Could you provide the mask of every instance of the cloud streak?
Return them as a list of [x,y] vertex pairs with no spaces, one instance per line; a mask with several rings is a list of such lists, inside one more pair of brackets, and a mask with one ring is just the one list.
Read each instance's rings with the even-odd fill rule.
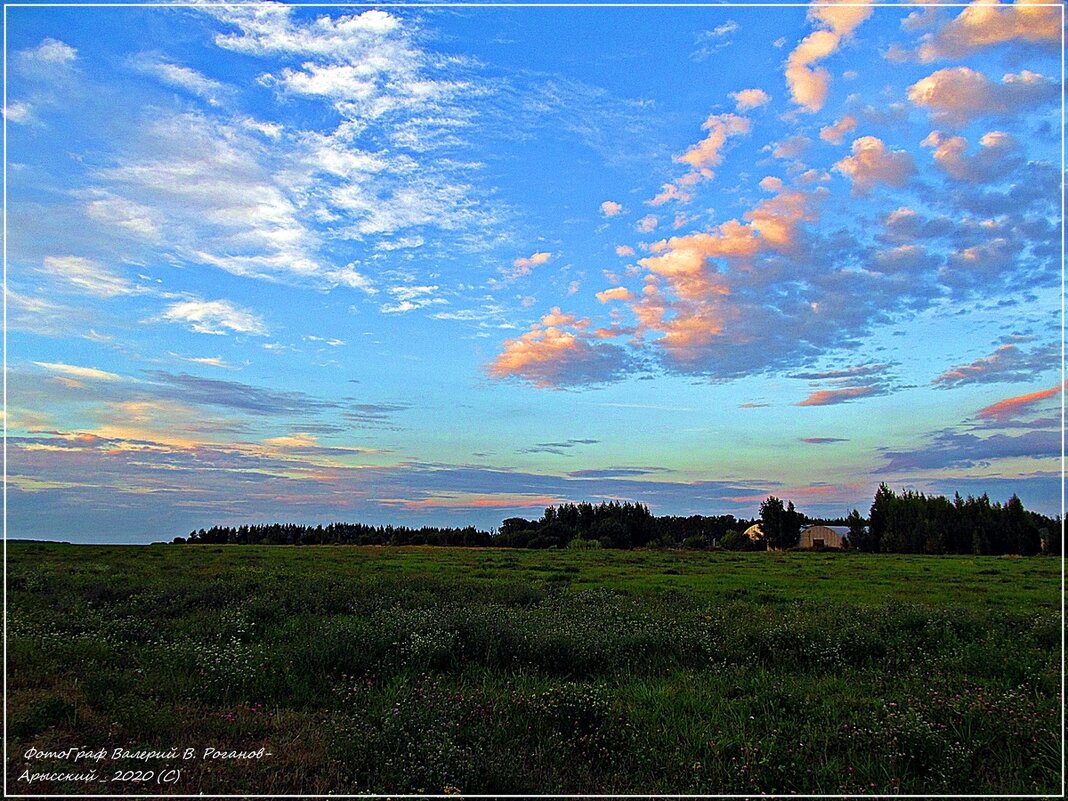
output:
[[1008,421],[1020,415],[1030,412],[1036,406],[1047,400],[1056,396],[1062,392],[1063,387],[1059,385],[1050,388],[1007,398],[985,407],[976,412],[976,417],[981,420]]
[[225,300],[206,301],[197,299],[177,302],[170,305],[163,311],[161,317],[164,321],[186,324],[193,332],[216,335],[224,335],[228,333],[245,334],[256,336],[268,336],[268,330],[262,319],[250,310],[240,308]]

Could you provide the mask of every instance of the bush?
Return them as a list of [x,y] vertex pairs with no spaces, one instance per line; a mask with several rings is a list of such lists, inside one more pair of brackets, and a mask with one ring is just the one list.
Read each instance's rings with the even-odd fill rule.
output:
[[708,547],[709,543],[708,538],[703,535],[692,535],[683,539],[682,547],[689,549],[704,549]]
[[568,549],[581,550],[589,550],[600,549],[603,547],[601,541],[594,539],[584,539],[580,537],[571,540],[567,545]]
[[560,541],[557,537],[542,535],[537,535],[528,542],[526,547],[533,549],[545,549],[553,547],[559,547]]
[[730,529],[719,541],[719,546],[724,549],[729,550],[754,550],[756,546],[751,539],[744,534],[736,530]]

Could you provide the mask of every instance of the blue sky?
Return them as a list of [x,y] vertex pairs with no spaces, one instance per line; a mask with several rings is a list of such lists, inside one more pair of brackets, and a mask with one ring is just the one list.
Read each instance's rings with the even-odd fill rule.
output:
[[207,4],[191,8],[8,8],[8,536],[147,542],[215,523],[348,520],[492,526],[561,501],[635,499],[659,514],[755,514],[761,498],[776,493],[812,515],[866,511],[878,482],[930,492],[1011,496],[1046,513],[1060,512],[1060,8],[1022,5],[752,8],[238,7]]

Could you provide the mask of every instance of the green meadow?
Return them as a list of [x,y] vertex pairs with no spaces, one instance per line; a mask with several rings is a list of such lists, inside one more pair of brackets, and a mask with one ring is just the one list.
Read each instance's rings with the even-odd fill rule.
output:
[[[217,794],[474,793],[880,793],[1059,794],[1061,777],[1061,565],[1059,559],[804,553],[651,552],[327,546],[94,546],[9,542],[7,548],[7,779],[9,793]],[[74,745],[108,750],[100,762],[25,757],[30,749],[56,753]],[[197,758],[136,757],[136,752],[195,748]],[[247,756],[201,758],[206,747]],[[96,768],[99,777],[63,776]]]

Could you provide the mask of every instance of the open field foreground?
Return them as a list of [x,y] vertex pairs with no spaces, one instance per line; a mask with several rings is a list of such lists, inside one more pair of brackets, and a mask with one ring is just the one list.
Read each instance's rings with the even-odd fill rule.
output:
[[[855,554],[556,551],[347,547],[112,547],[10,542],[8,546],[8,792],[13,793],[589,793],[816,793],[1060,793],[1060,561],[1046,558],[864,556]],[[24,758],[29,749],[58,752],[74,745],[107,750],[102,759]],[[27,773],[69,772],[68,781],[26,781]],[[206,747],[246,756],[203,756]]]

